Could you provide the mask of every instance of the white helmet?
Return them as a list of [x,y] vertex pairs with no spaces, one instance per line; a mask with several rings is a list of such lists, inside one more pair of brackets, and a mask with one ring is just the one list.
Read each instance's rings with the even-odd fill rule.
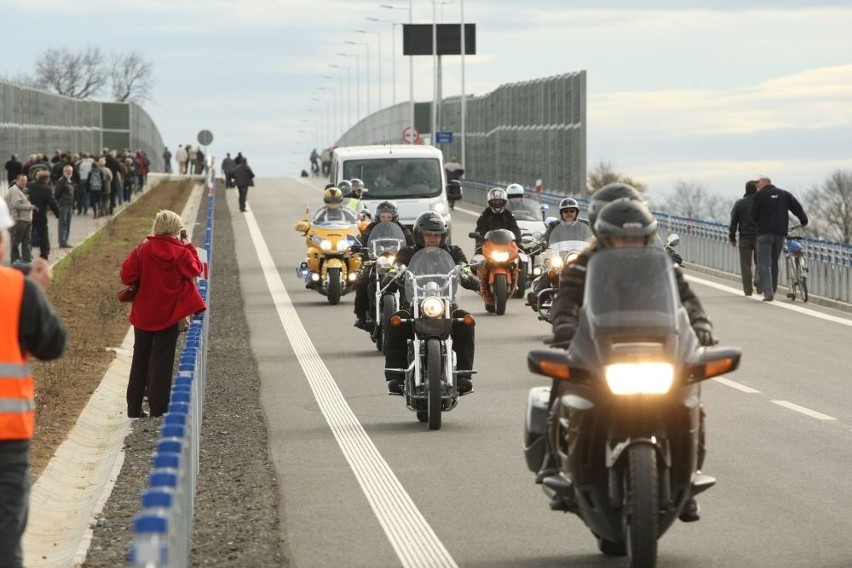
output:
[[519,197],[523,198],[525,192],[524,187],[517,183],[511,183],[506,189],[506,193],[508,198],[512,198]]

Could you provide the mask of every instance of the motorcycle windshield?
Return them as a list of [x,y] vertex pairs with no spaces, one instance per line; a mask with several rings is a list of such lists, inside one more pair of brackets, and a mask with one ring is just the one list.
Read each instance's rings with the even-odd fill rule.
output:
[[312,225],[328,229],[334,229],[347,228],[358,223],[358,219],[354,212],[347,208],[342,208],[333,209],[321,208],[315,215],[311,222]]
[[591,228],[585,223],[578,221],[567,223],[559,223],[550,234],[548,238],[548,248],[562,241],[588,241],[593,235]]
[[382,222],[377,224],[371,229],[367,244],[370,258],[375,259],[384,254],[389,252],[395,255],[405,244],[405,236],[401,228],[398,224],[390,222]]
[[533,221],[542,221],[541,211],[534,205],[525,203],[522,199],[520,203],[514,203],[514,200],[510,199],[505,207],[510,211],[511,211],[516,220]]
[[485,235],[485,239],[497,245],[508,245],[515,241],[515,234],[506,229],[495,229],[488,231]]
[[669,256],[664,250],[656,247],[627,247],[623,248],[598,250],[588,262],[583,310],[593,336],[618,334],[625,335],[673,335],[678,328],[679,308],[680,304],[676,281]]
[[438,296],[449,297],[453,300],[458,287],[457,283],[458,277],[453,271],[456,265],[450,253],[443,248],[435,247],[425,247],[414,253],[407,267],[409,276],[406,280],[406,297],[410,302],[430,296]]
[[588,246],[588,242],[584,240],[566,240],[553,243],[548,245],[548,252],[553,252],[562,255],[566,253],[582,251]]

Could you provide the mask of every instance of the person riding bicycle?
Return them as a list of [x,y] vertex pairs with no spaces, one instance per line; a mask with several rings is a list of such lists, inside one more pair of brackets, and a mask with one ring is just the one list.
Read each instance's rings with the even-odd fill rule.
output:
[[[655,246],[657,241],[657,221],[644,203],[628,197],[617,199],[595,210],[594,238],[590,244],[579,256],[576,261],[565,266],[561,275],[559,289],[551,308],[554,345],[568,346],[577,329],[580,309],[583,305],[586,277],[586,268],[591,257],[602,248],[614,248],[636,246]],[[701,346],[715,345],[712,324],[700,301],[691,289],[680,268],[673,264],[680,300],[686,311],[691,325]],[[536,479],[537,483],[558,472],[556,457],[549,450]],[[693,497],[680,516],[681,521],[688,522],[699,520],[699,508]],[[703,433],[704,413],[702,408],[701,415],[699,454],[697,469],[701,469],[706,454]],[[558,398],[561,380],[553,379],[549,409]]]
[[[460,247],[446,244],[448,230],[445,222],[439,213],[428,211],[421,214],[414,223],[413,232],[416,245],[402,248],[397,255],[397,266],[407,265],[416,252],[426,247],[438,247],[448,251],[456,264],[467,264],[467,258]],[[470,313],[453,304],[451,311],[453,320],[451,335],[456,356],[457,382],[459,395],[471,392],[473,387],[470,372],[473,368],[474,356],[474,326],[457,321]],[[413,330],[410,322],[399,326],[389,326],[385,333],[384,353],[386,369],[399,369],[407,367],[407,340],[413,337]],[[401,372],[385,370],[385,375],[389,393],[400,394],[404,380]],[[461,274],[460,282],[463,287],[469,290],[478,291],[480,283],[467,267]],[[413,313],[408,299],[401,298],[402,307],[396,314],[405,319],[411,318]],[[382,284],[387,285],[396,275],[393,268]],[[397,286],[402,284],[397,280]]]
[[[383,201],[376,207],[374,220],[364,230],[359,241],[365,248],[368,244],[371,232],[378,223],[394,223],[400,227],[405,238],[407,246],[413,246],[415,242],[411,231],[400,222],[396,205],[388,201]],[[368,330],[366,318],[369,305],[369,286],[373,268],[369,270],[362,270],[356,282],[355,287],[354,312],[356,316],[355,327],[364,330]]]

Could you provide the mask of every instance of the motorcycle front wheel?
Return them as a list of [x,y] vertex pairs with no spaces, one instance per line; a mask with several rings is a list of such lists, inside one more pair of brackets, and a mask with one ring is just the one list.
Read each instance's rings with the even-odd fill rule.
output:
[[623,519],[625,539],[631,568],[635,568],[656,565],[659,518],[657,457],[655,448],[645,444],[638,444],[630,447],[628,451],[629,469],[625,478],[626,489],[625,493],[626,505],[623,509]]
[[384,329],[390,325],[390,320],[396,310],[392,295],[386,295],[381,298],[381,312],[380,321],[376,323],[376,349],[383,352],[383,339]]
[[430,430],[437,430],[441,428],[442,412],[442,369],[441,344],[439,339],[433,338],[427,340],[426,350],[427,350],[427,402],[428,422]]
[[505,274],[496,274],[494,282],[494,291],[495,311],[497,315],[501,315],[505,314],[508,291],[508,284]]
[[328,302],[332,305],[336,305],[339,303],[341,296],[341,287],[340,268],[330,268],[327,272],[327,294]]

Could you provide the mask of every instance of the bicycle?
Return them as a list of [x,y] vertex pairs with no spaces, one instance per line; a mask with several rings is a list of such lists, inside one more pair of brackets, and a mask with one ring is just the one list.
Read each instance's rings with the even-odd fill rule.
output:
[[[790,300],[795,301],[797,294],[801,296],[803,302],[807,302],[809,298],[807,283],[808,268],[805,261],[802,246],[800,242],[801,236],[787,236],[785,240],[783,251],[786,267],[788,291],[787,296]],[[798,228],[794,226],[791,230]]]

